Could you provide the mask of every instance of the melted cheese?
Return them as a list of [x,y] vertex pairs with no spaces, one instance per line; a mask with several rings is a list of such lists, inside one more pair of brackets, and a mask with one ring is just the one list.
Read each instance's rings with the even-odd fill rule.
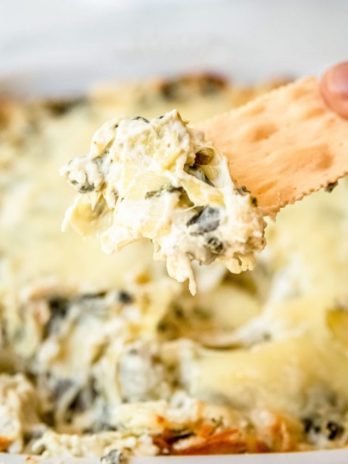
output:
[[[347,318],[348,243],[346,239],[348,230],[347,182],[343,181],[332,193],[317,193],[282,211],[267,232],[268,247],[258,255],[256,269],[238,276],[225,276],[219,265],[208,272],[204,268],[199,276],[202,291],[194,298],[173,282],[162,284],[163,268],[152,264],[151,249],[143,243],[131,245],[113,256],[104,256],[95,240],[60,231],[61,218],[71,199],[70,189],[57,174],[59,167],[77,153],[85,153],[94,129],[111,116],[143,114],[148,118],[177,106],[189,119],[198,120],[225,109],[237,101],[227,90],[207,98],[201,96],[166,102],[156,91],[132,90],[101,94],[61,116],[54,117],[30,107],[16,110],[16,124],[0,133],[0,168],[5,175],[0,176],[0,265],[2,344],[1,366],[27,370],[37,383],[35,391],[24,377],[6,377],[0,381],[4,419],[15,425],[6,449],[26,450],[37,454],[91,456],[112,452],[114,444],[132,448],[135,454],[152,455],[159,452],[147,432],[164,430],[154,419],[158,413],[179,427],[189,424],[194,414],[198,422],[210,415],[216,422],[264,434],[271,450],[285,449],[267,435],[268,425],[277,418],[288,415],[298,426],[293,443],[286,448],[343,446],[347,444],[348,367],[347,340],[342,329]],[[125,433],[97,431],[80,436],[79,431],[105,418],[104,406],[108,404],[113,424],[121,424]],[[56,417],[55,430],[47,430],[38,417],[45,408],[52,413],[52,392]],[[77,393],[84,399],[96,397],[95,403],[82,412],[70,411]],[[39,431],[44,434],[29,447],[25,447],[24,436]],[[117,298],[118,290],[125,285],[132,299],[121,304]],[[27,397],[34,410],[28,423],[21,413],[28,405]],[[105,296],[82,294],[85,290],[111,289]],[[329,422],[337,425],[335,439],[328,428]],[[304,419],[311,432],[306,433],[301,423]],[[59,300],[65,304],[59,313]],[[10,395],[12,407],[6,402]]]
[[[193,393],[206,396],[208,391],[221,395],[233,404],[239,404],[244,408],[253,408],[259,405],[300,416],[304,414],[312,396],[317,398],[317,404],[325,403],[330,395],[339,398],[338,403],[348,404],[348,359],[346,346],[335,339],[335,333],[328,324],[328,312],[347,301],[348,253],[346,242],[348,210],[346,201],[348,184],[344,181],[331,195],[324,192],[318,193],[282,211],[268,232],[269,245],[260,258],[260,266],[270,268],[273,273],[269,293],[262,313],[239,330],[239,334],[234,334],[233,340],[247,346],[238,349],[205,354],[199,362],[199,374],[191,386]],[[206,377],[205,372],[213,373]]]

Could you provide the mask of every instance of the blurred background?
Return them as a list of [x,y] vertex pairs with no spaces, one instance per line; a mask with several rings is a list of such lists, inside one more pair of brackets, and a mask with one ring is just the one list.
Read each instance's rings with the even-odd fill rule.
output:
[[96,82],[114,79],[125,80],[161,75],[170,75],[199,70],[219,72],[237,81],[250,83],[274,77],[290,77],[306,73],[320,73],[327,65],[348,58],[348,1],[344,0],[208,0],[0,0],[0,87],[2,92],[31,96],[44,95],[70,95],[82,92]]

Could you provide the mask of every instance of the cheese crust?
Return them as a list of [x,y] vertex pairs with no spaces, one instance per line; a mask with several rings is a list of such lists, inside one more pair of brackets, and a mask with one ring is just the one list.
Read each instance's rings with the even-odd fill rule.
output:
[[347,184],[344,180],[331,193],[319,192],[280,212],[276,222],[268,225],[266,233],[268,247],[257,256],[255,268],[240,275],[230,274],[217,262],[195,269],[198,291],[194,297],[166,274],[161,262],[153,263],[151,248],[147,242],[134,243],[113,255],[104,255],[93,237],[80,238],[74,231],[60,232],[61,219],[71,200],[71,189],[58,174],[59,168],[78,153],[86,153],[94,130],[113,116],[143,114],[150,119],[175,107],[193,122],[223,111],[244,102],[266,88],[240,89],[218,80],[203,76],[99,90],[79,101],[29,104],[4,100],[0,106],[0,302],[1,310],[0,441],[1,451],[51,456],[103,457],[103,463],[123,463],[131,455],[267,452],[333,448],[348,445],[348,375],[347,340],[343,327],[347,327],[348,251],[346,241],[348,223]]

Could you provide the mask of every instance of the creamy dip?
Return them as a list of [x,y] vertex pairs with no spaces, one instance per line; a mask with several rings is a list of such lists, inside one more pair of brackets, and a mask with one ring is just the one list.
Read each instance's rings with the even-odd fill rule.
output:
[[173,110],[149,121],[143,117],[116,119],[106,123],[94,135],[89,153],[85,156],[74,159],[63,168],[62,172],[79,193],[73,204],[67,211],[64,226],[70,224],[83,234],[98,233],[104,252],[111,253],[140,238],[147,238],[153,241],[155,258],[166,260],[168,274],[180,282],[189,281],[191,293],[196,294],[196,285],[191,263],[209,264],[216,260],[221,262],[232,272],[237,273],[253,268],[255,252],[263,249],[265,223],[256,201],[244,188],[237,188],[230,175],[226,159],[204,140],[204,134],[189,127],[177,111]]

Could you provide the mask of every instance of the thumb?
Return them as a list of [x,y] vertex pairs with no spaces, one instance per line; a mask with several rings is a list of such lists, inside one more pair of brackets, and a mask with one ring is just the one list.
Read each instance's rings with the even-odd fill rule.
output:
[[321,79],[320,87],[322,96],[325,102],[331,109],[344,118],[348,118],[348,61],[336,65],[327,70],[324,74]]

